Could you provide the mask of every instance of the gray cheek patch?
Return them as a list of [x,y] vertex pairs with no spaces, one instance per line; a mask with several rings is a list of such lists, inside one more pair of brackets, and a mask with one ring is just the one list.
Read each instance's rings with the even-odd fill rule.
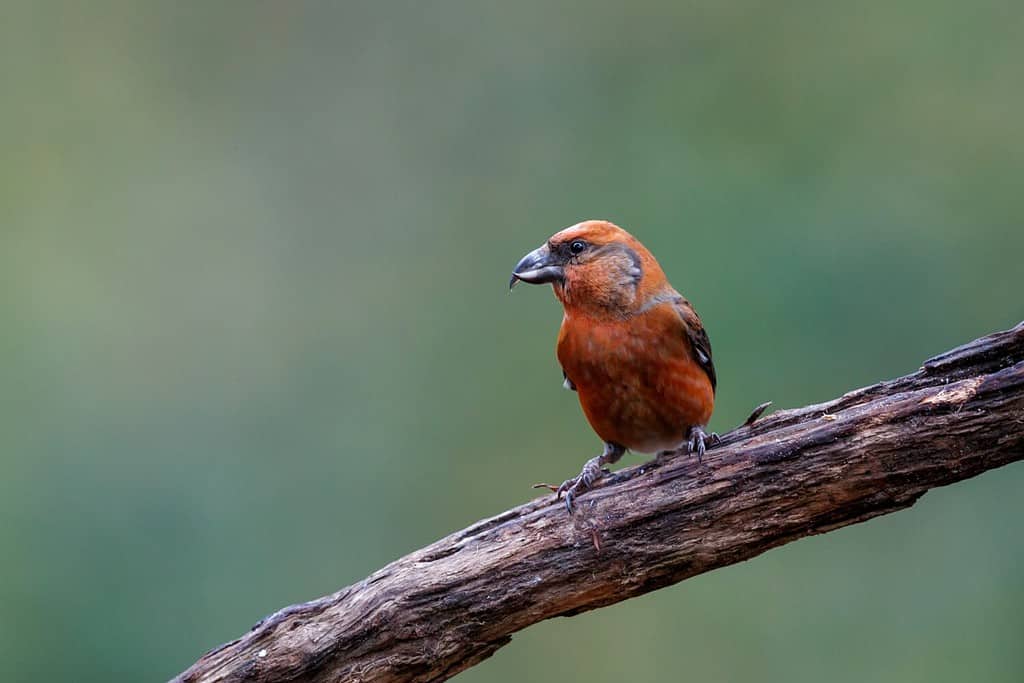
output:
[[642,260],[637,252],[628,246],[620,243],[613,243],[599,248],[595,253],[613,255],[613,262],[620,277],[616,284],[631,287],[635,290],[638,286],[643,276]]
[[627,272],[633,282],[634,287],[638,286],[643,275],[642,262],[638,254],[632,249],[626,246],[625,251],[630,258],[631,264]]

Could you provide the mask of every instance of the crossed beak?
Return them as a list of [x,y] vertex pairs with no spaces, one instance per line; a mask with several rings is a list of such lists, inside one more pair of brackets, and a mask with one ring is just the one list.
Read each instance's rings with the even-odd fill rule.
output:
[[562,264],[558,262],[546,244],[524,256],[514,268],[509,285],[510,290],[520,281],[532,284],[543,284],[562,280],[565,276]]

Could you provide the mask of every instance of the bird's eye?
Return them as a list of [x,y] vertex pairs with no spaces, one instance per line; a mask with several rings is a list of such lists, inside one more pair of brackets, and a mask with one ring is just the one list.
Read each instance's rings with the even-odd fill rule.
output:
[[580,240],[576,240],[571,243],[569,247],[570,251],[573,255],[577,255],[584,251],[587,245],[584,241]]

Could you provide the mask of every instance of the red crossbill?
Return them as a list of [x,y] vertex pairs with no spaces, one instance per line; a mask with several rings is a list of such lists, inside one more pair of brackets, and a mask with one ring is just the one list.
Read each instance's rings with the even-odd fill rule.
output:
[[550,283],[565,311],[556,345],[566,387],[576,391],[586,419],[605,444],[603,453],[587,461],[579,475],[564,482],[555,492],[559,499],[565,493],[567,510],[572,511],[573,498],[607,472],[604,466],[618,461],[626,450],[663,455],[683,450],[703,457],[707,441],[717,437],[704,431],[713,411],[716,383],[710,341],[693,306],[670,285],[654,256],[633,235],[607,221],[589,220],[562,230],[520,260],[513,271],[510,288],[520,281],[535,284]]

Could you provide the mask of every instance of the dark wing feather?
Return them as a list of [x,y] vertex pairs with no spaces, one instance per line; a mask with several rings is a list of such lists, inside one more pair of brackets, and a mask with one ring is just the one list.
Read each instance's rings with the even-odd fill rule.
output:
[[712,351],[709,338],[697,313],[686,299],[680,296],[674,303],[684,323],[684,327],[692,348],[695,360],[709,377],[713,390],[716,389],[717,381],[716,374],[712,358]]

